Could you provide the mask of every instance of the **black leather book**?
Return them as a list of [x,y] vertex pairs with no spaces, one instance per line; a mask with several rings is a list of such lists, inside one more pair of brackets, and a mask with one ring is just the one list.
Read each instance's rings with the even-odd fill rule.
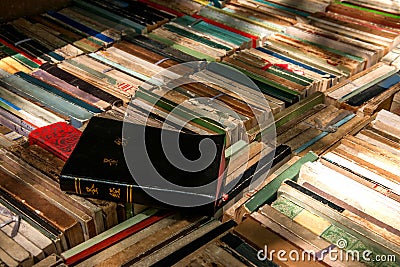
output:
[[[73,152],[66,163],[60,175],[60,186],[62,190],[79,195],[119,202],[131,202],[153,206],[171,208],[175,204],[167,204],[159,200],[159,194],[183,201],[189,204],[194,199],[210,203],[204,206],[204,212],[213,214],[220,193],[225,162],[224,151],[225,135],[209,135],[205,136],[165,129],[123,122],[105,118],[93,117],[88,124]],[[208,152],[204,150],[204,143],[205,139],[214,143],[214,157],[207,161],[208,165],[197,170],[176,165],[173,148],[167,146],[178,140],[180,152],[189,162],[198,160]],[[184,190],[176,189],[164,184],[169,183],[186,188]],[[164,179],[162,184],[155,180],[153,176],[159,174]],[[206,188],[198,188],[214,181],[213,186]],[[145,152],[139,148],[145,148]]]

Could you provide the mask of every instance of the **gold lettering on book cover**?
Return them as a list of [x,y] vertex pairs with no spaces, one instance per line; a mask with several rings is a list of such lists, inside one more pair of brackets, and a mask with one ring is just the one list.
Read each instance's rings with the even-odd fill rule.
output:
[[126,198],[128,200],[125,200],[129,203],[132,203],[133,201],[133,186],[131,185],[127,185]]
[[126,146],[127,144],[127,140],[123,138],[119,137],[113,142],[116,144],[120,146]]
[[75,190],[77,194],[81,194],[80,179],[81,178],[76,178],[75,176]]
[[111,165],[110,166],[110,167],[113,166],[117,166],[118,164],[118,160],[105,158],[103,159],[103,163]]
[[95,186],[93,183],[92,185],[89,189],[89,187],[86,187],[86,191],[89,193],[92,193],[94,196],[94,194],[98,194],[98,188],[95,188]]
[[120,197],[120,187],[119,189],[111,188],[109,189],[109,193],[112,197],[117,198],[119,199]]

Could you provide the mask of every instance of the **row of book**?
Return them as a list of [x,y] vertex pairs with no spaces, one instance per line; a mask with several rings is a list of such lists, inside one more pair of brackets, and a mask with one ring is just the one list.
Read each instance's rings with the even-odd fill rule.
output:
[[[136,222],[138,230],[147,218],[141,214],[110,230],[100,237],[84,243],[62,254],[68,264],[76,264],[82,266],[106,265],[111,264],[127,266],[139,264],[163,266],[167,265],[218,264],[240,266],[273,266],[284,265],[325,266],[357,266],[363,264],[377,266],[372,261],[385,257],[385,266],[397,266],[395,260],[398,255],[397,214],[398,196],[397,192],[398,178],[398,130],[395,126],[400,117],[383,110],[356,128],[331,149],[319,156],[311,151],[302,157],[296,156],[283,164],[274,168],[269,176],[259,188],[238,201],[224,215],[224,224],[202,217],[188,219],[179,215],[164,214],[153,219],[158,221],[139,232],[132,229],[132,234],[122,242],[114,243],[110,238],[128,229],[128,221]],[[351,255],[331,259],[327,251],[321,254],[328,246],[339,255]],[[284,251],[291,256],[269,254],[265,256],[268,251]],[[365,251],[372,251],[360,261],[356,255],[361,255]],[[157,214],[155,210],[151,210],[146,213]],[[99,252],[104,245],[110,247]],[[301,257],[296,255],[306,255],[303,261]],[[232,225],[232,219],[239,223]]]
[[[284,57],[287,63],[294,63],[301,66],[305,64],[306,68],[315,67],[321,76],[329,74],[339,80],[354,74],[376,63],[391,49],[398,43],[396,20],[391,21],[383,16],[366,21],[367,16],[363,16],[338,4],[332,4],[324,12],[310,13],[303,13],[297,10],[272,4],[266,1],[237,1],[227,4],[221,9],[214,8],[189,1],[180,2],[153,1],[178,10],[191,16],[177,13],[180,17],[164,25],[159,29],[149,34],[151,38],[157,38],[167,43],[173,43],[182,49],[179,39],[188,41],[193,33],[197,34],[197,41],[209,47],[206,49],[195,49],[185,42],[186,47],[194,56],[196,52],[209,51],[208,55],[196,55],[213,60],[220,60],[244,43],[237,42],[235,47],[235,40],[241,37],[244,41],[252,39],[254,48],[259,47],[262,52],[280,58]],[[230,42],[231,46],[221,47],[222,42],[218,36],[222,32],[213,32],[214,25],[237,33],[238,34],[226,33],[225,46]],[[275,68],[280,66],[266,60],[264,64],[260,63],[262,69],[269,71],[267,63],[271,63]],[[175,38],[177,42],[171,39],[179,33],[181,38]],[[199,35],[209,37],[205,40],[199,39]],[[250,34],[254,32],[259,34],[257,37]],[[315,72],[313,78],[303,74],[315,81]],[[284,72],[291,68],[283,68]],[[327,89],[325,85],[321,90]],[[260,57],[260,52],[256,55]]]
[[[8,265],[30,265],[44,259],[43,264],[76,264],[81,261],[82,266],[102,264],[130,265],[139,263],[169,265],[201,260],[229,261],[233,264],[262,265],[255,255],[263,246],[263,238],[279,239],[287,248],[294,246],[285,240],[300,235],[295,231],[286,231],[269,221],[277,216],[289,224],[290,220],[276,214],[279,204],[302,206],[288,197],[276,197],[276,192],[286,192],[284,187],[299,188],[289,182],[281,185],[284,178],[295,178],[303,161],[317,161],[317,156],[310,151],[322,156],[335,143],[362,125],[377,111],[395,105],[398,77],[396,66],[376,63],[398,43],[396,20],[380,13],[362,20],[362,14],[371,14],[369,10],[318,1],[294,7],[291,1],[237,1],[225,4],[222,9],[207,6],[205,1],[138,1],[127,3],[119,1],[74,1],[73,5],[61,10],[29,18],[19,19],[2,26],[1,36],[0,85],[0,123],[8,127],[1,131],[2,161],[1,170],[6,180],[1,185],[1,206],[22,218],[18,237],[11,238],[14,222],[1,229],[4,233],[0,259]],[[94,115],[122,120],[128,103],[128,114],[134,122],[174,128],[185,126],[184,131],[200,134],[225,133],[230,137],[225,153],[230,162],[227,172],[227,181],[243,178],[231,192],[226,192],[221,210],[240,223],[231,233],[232,223],[222,227],[217,221],[206,221],[191,217],[186,219],[165,212],[136,205],[124,205],[66,194],[58,188],[60,172],[87,123]],[[204,59],[221,62],[245,73],[262,91],[256,95],[251,83],[244,84],[230,72],[225,73],[210,62],[202,72],[190,73],[190,82],[173,91],[157,86],[159,81],[175,79],[174,73],[164,69],[179,63]],[[260,161],[267,166],[272,166],[271,175],[264,182],[263,200],[249,208],[243,204],[243,194],[253,178],[264,177],[269,170],[256,168]],[[271,147],[262,142],[274,117],[278,143],[274,158],[266,163]],[[240,116],[222,115],[223,110],[209,102],[193,100],[201,97],[216,98]],[[399,253],[386,250],[392,243],[379,250],[383,239],[377,234],[365,244],[383,253]],[[327,239],[311,247],[322,249],[337,240]],[[241,214],[248,209],[253,212],[246,221],[231,212]],[[296,247],[304,250],[310,248],[297,238]],[[200,115],[213,120],[189,120]],[[291,151],[305,159],[294,158],[289,161]],[[158,245],[154,245],[154,238],[161,234]],[[259,232],[251,232],[257,224]],[[349,233],[357,237],[363,232]],[[207,248],[199,248],[211,241]],[[31,145],[26,145],[27,135]],[[2,223],[9,219],[2,216]],[[322,215],[321,220],[330,221]],[[129,253],[135,248],[136,254]],[[30,230],[22,231],[23,226]]]
[[[287,179],[287,173],[285,173],[285,176],[281,176],[281,178],[273,179],[275,178],[273,174],[272,176],[273,178],[269,178],[265,181],[267,182],[271,182],[271,184],[273,180],[274,185],[272,185],[266,189],[268,193],[267,195],[263,193],[264,197],[268,197],[268,195],[270,199],[273,199],[274,195],[280,184],[282,177],[286,177]],[[79,261],[83,259],[88,256],[88,253],[93,250],[88,248],[83,247],[83,251],[78,250],[80,254],[79,257],[77,255],[77,262],[79,258]],[[333,107],[328,107],[330,108],[325,108],[324,112],[320,114],[318,115],[320,115],[319,119],[323,120],[326,116],[328,111],[329,112],[333,113],[338,111],[337,109]],[[340,139],[338,137],[335,139],[330,138],[328,142],[329,145],[331,145],[336,141]],[[283,165],[287,159],[287,155],[285,159],[280,160],[275,168],[279,167],[282,163]],[[310,158],[315,158],[318,157],[314,154],[307,153],[306,157]],[[323,145],[323,143],[328,141],[321,138],[322,141],[319,143],[316,142],[317,146],[319,146]],[[355,123],[351,125],[350,129],[347,129],[347,131],[354,129],[354,126],[357,126],[357,123]],[[341,117],[345,117],[350,114],[344,110],[345,114]],[[311,120],[312,119],[308,120],[312,122],[319,121],[315,119]],[[254,157],[256,158],[251,160],[256,162],[258,161],[257,157]],[[87,243],[87,244],[91,244],[92,240],[94,239],[90,239]],[[237,154],[237,157],[240,157],[244,154]],[[252,144],[252,149],[254,149],[255,143]],[[314,116],[314,118],[318,118],[318,116]],[[289,123],[297,123],[293,121]],[[289,166],[285,163],[285,167]],[[235,201],[231,204],[235,205]],[[108,244],[110,243],[105,242],[104,244]],[[355,122],[360,122],[360,120],[359,120]],[[323,151],[322,147],[320,151]],[[75,251],[73,247],[72,251]],[[96,249],[92,251],[98,251]],[[324,127],[328,127],[330,126],[326,126]],[[293,158],[291,161],[293,162]],[[282,171],[282,169],[279,170]],[[110,250],[112,250],[111,247]],[[324,108],[323,106],[322,109]],[[229,215],[229,210],[228,213]]]
[[[395,19],[387,20],[383,14],[371,21],[360,20],[353,11],[338,4],[330,5],[325,13],[311,14],[297,14],[299,11],[276,6],[267,10],[260,8],[264,5],[269,8],[268,3],[260,3],[257,11],[249,4],[239,2],[226,4],[222,10],[189,1],[166,4],[160,1],[156,3],[150,2],[146,4],[162,9],[158,3],[166,5],[164,19],[146,24],[146,29],[139,32],[149,32],[147,36],[164,44],[191,55],[191,59],[219,60],[248,74],[264,92],[269,95],[271,102],[282,105],[282,101],[288,106],[316,91],[323,91],[340,81],[373,65],[398,43]],[[39,51],[51,51],[53,57],[47,54],[46,59],[38,58],[37,42],[50,42],[54,45],[62,37],[46,34],[58,30],[66,30],[65,35],[70,35],[77,31],[81,34],[72,39],[63,38],[64,43],[56,46],[64,46],[80,48],[73,40],[82,41],[84,37],[93,39],[91,43],[97,44],[107,37],[111,39],[110,28],[119,33],[119,38],[132,39],[132,29],[122,29],[112,23],[116,18],[107,17],[97,23],[94,16],[100,12],[110,15],[101,3],[93,2],[84,4],[77,1],[74,6],[42,16],[35,17],[36,21],[20,19],[7,26],[5,30],[13,32],[16,36],[3,38],[7,44],[17,43],[24,53],[41,62],[59,62],[65,58],[76,56],[83,51],[65,56],[44,48]],[[251,31],[261,33],[263,28],[266,33],[262,36],[251,36]],[[115,12],[122,12],[119,6],[107,5]],[[251,46],[255,48],[244,52],[234,53],[235,51]],[[102,47],[99,44],[96,48],[83,50],[87,53],[94,52]],[[290,21],[282,20],[282,12],[289,18],[295,18]],[[295,19],[302,15],[306,21],[299,22]],[[102,42],[103,46],[110,45],[113,41],[106,43]],[[170,19],[171,21],[158,28]],[[246,14],[254,14],[249,18]],[[376,27],[377,22],[381,28]],[[47,33],[39,36],[43,32]]]
[[[239,223],[239,228],[244,228],[249,224],[254,225],[254,233],[243,236],[249,242],[256,245],[256,249],[262,249],[265,244],[272,249],[289,251],[287,245],[273,246],[290,239],[296,249],[318,252],[331,245],[340,250],[362,252],[367,250],[371,251],[371,256],[360,261],[370,266],[376,266],[379,255],[393,256],[385,262],[386,266],[396,266],[398,257],[398,196],[398,179],[399,175],[398,164],[398,130],[396,126],[400,117],[383,109],[373,117],[364,122],[362,127],[357,127],[334,146],[319,156],[311,152],[301,157],[294,157],[282,167],[267,178],[265,185],[252,194],[248,194],[225,213],[225,220],[234,219]],[[343,262],[333,262],[328,257],[319,259],[324,263],[335,266],[351,264],[342,258]],[[260,236],[265,236],[270,232],[274,232],[282,241],[274,242],[272,238],[263,240]]]
[[[67,125],[65,121],[76,127],[82,127],[84,122],[94,115],[106,112],[114,117],[123,118],[123,114],[115,110],[110,110],[112,106],[120,106],[130,93],[126,88],[137,81],[125,74],[121,79],[128,77],[129,84],[120,90],[115,82],[107,87],[108,91],[114,90],[115,96],[58,68],[53,72],[44,68],[47,63],[57,63],[84,53],[91,53],[111,44],[110,37],[102,34],[95,35],[82,25],[67,26],[75,23],[59,14],[53,13],[28,19],[20,19],[2,27],[2,69],[14,75],[3,72],[1,93],[2,107],[2,123],[16,132],[9,132],[4,128],[4,145],[8,150],[2,150],[2,209],[9,211],[8,215],[18,216],[17,234],[12,234],[12,228],[17,226],[17,220],[2,228],[1,262],[9,266],[30,266],[48,256],[43,265],[55,264],[60,261],[60,253],[113,227],[143,210],[140,205],[120,204],[113,202],[68,195],[61,191],[58,184],[60,172],[73,147],[80,135],[79,131]],[[27,136],[37,129],[50,131],[47,140],[41,139],[46,133],[35,131],[29,138],[32,143],[29,147],[21,136]],[[109,34],[118,41],[118,33],[111,30]],[[137,30],[132,28],[126,33],[134,35]],[[3,215],[2,222],[8,223],[9,217]],[[54,136],[57,128],[64,136]],[[98,22],[96,26],[107,27]],[[154,19],[165,20],[160,16]],[[34,145],[37,140],[40,146]],[[119,71],[116,75],[124,75]],[[54,259],[54,263],[46,262]],[[43,146],[52,153],[44,150]]]
[[[154,75],[160,68],[151,61],[161,56],[136,45],[122,42],[104,51],[88,50],[89,54],[84,56],[80,53],[67,56],[60,63],[55,60],[57,56],[52,52],[62,52],[57,50],[49,52],[50,57],[38,58],[40,68],[31,71],[20,67],[16,58],[9,62],[6,69],[14,74],[2,72],[3,123],[23,136],[28,136],[31,143],[37,143],[66,161],[80,135],[79,131],[67,126],[66,121],[75,127],[81,128],[85,127],[85,122],[97,114],[122,119],[123,115],[116,106],[126,104],[142,82]],[[58,189],[59,175],[64,163],[36,145],[13,146],[4,151],[4,160],[7,164],[1,165],[7,182],[2,183],[2,195],[7,196],[2,202],[7,210],[22,217],[22,225],[36,229],[29,237],[25,231],[7,239],[10,245],[2,256],[2,261],[11,266],[16,265],[29,266],[49,255],[44,261],[60,261],[54,255],[76,246],[85,240],[93,241],[92,237],[97,236],[107,229],[129,217],[127,208],[112,202],[93,200],[65,194]],[[36,44],[24,48],[24,54],[36,49]],[[132,213],[137,214],[140,208],[134,205]],[[12,25],[21,25],[26,22],[19,20]],[[136,57],[131,54],[141,52],[141,57]],[[216,89],[204,87],[206,89],[214,93]],[[9,66],[18,66],[11,72]],[[32,29],[31,24],[27,24],[26,29]],[[48,15],[39,18],[48,20]],[[159,119],[152,122],[160,125]],[[136,120],[140,119],[138,110]],[[23,57],[26,62],[30,57]],[[174,62],[166,61],[164,65]],[[59,63],[57,66],[49,63]],[[252,153],[257,154],[257,148]]]

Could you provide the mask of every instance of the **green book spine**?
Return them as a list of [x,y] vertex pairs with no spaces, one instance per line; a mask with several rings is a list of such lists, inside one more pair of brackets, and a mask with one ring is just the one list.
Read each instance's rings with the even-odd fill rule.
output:
[[138,33],[141,34],[146,33],[147,30],[145,26],[141,25],[130,20],[103,9],[96,6],[90,4],[84,1],[78,0],[74,0],[75,4],[82,8],[87,9],[96,14],[103,16],[108,19],[121,24],[129,27],[133,29]]
[[231,51],[233,49],[231,48],[226,46],[215,42],[208,39],[202,37],[193,33],[187,31],[183,29],[181,29],[170,24],[165,24],[167,25],[162,26],[170,31],[178,34],[196,41],[207,45],[214,48],[223,49],[227,51]]
[[22,55],[16,52],[10,48],[4,45],[0,45],[0,50],[10,56],[14,59],[26,66],[32,69],[39,68],[39,65]]
[[347,3],[339,2],[341,1],[336,1],[335,4],[339,4],[344,6],[349,7],[356,9],[365,11],[380,15],[386,16],[391,18],[400,19],[400,16],[398,15],[392,14],[382,11],[380,11],[372,9],[359,6]]
[[275,124],[276,128],[277,128],[281,126],[299,116],[311,109],[315,106],[319,104],[323,104],[324,100],[324,94],[320,92],[316,92],[316,93],[295,104],[279,113],[275,117]]
[[206,118],[202,118],[200,114],[196,114],[187,109],[182,107],[176,108],[176,104],[163,98],[159,98],[158,96],[146,91],[140,90],[136,91],[136,97],[141,98],[168,111],[171,112],[171,111],[181,117],[191,119],[191,121],[208,129],[216,133],[222,134],[226,132],[225,131],[220,124],[210,119]]
[[318,156],[313,152],[309,152],[303,157],[297,161],[268,184],[252,196],[244,205],[247,211],[252,212],[256,211],[260,207],[265,204],[269,204],[273,201],[276,196],[277,191],[280,186],[284,180],[288,179],[292,180],[296,180],[300,171],[301,166],[307,162],[312,162],[317,160]]
[[282,85],[270,80],[266,79],[265,78],[255,74],[250,71],[240,68],[239,68],[233,64],[231,64],[224,62],[224,64],[226,64],[237,69],[238,69],[244,73],[248,76],[253,79],[255,79],[266,84],[278,89],[283,92],[298,96],[302,94],[301,93],[297,91],[292,90]]
[[152,39],[158,41],[167,45],[173,48],[190,55],[198,59],[204,59],[208,61],[216,61],[215,58],[214,58],[210,56],[199,52],[184,46],[177,44],[176,44],[172,41],[157,35],[150,33],[147,36]]

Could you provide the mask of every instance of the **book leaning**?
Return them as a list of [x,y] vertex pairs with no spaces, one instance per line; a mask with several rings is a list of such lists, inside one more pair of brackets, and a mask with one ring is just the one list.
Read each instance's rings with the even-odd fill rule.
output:
[[[176,208],[183,205],[175,204],[185,202],[185,209],[199,211],[208,214],[214,214],[217,202],[221,195],[221,187],[224,177],[223,173],[225,164],[225,134],[201,135],[129,123],[97,117],[93,117],[81,137],[60,175],[60,186],[63,191],[89,197],[121,202],[131,202],[152,206],[170,208]],[[174,148],[165,148],[174,142],[178,144],[176,148],[187,161],[194,162],[209,153],[208,148],[204,149],[204,142],[210,145],[214,157],[207,157],[205,166],[197,165],[196,169],[186,168],[173,160]],[[189,203],[203,203],[194,205],[194,209]],[[154,179],[158,175],[163,179]],[[165,197],[168,201],[162,201]]]

